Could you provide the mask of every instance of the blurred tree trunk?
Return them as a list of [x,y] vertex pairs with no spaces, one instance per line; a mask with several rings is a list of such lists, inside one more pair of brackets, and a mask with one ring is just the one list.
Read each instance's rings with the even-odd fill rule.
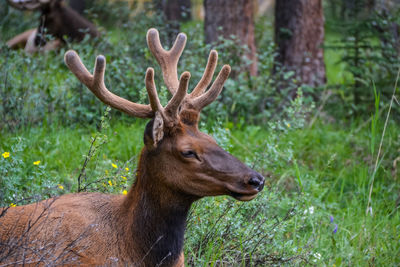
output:
[[276,60],[284,67],[295,72],[297,77],[302,84],[306,84],[314,87],[324,85],[326,81],[325,67],[322,47],[324,39],[324,20],[322,4],[322,0],[282,0],[276,1],[275,10],[275,41],[278,47],[279,54]]
[[174,42],[176,37],[180,31],[180,22],[187,21],[191,19],[191,0],[153,0],[153,2],[157,11],[161,11],[167,23],[166,28],[168,31],[168,36],[169,42]]
[[167,1],[162,1],[162,8],[165,15],[168,20],[181,22],[183,21],[187,21],[191,19],[191,4],[190,0],[165,0]]
[[230,0],[204,0],[205,18],[204,24],[205,32],[205,41],[209,44],[218,41],[218,37],[223,37],[227,39],[231,38],[232,35],[235,35],[241,43],[240,45],[247,45],[248,49],[246,56],[248,59],[252,61],[249,71],[252,76],[257,75],[257,59],[254,32],[254,15],[253,0],[235,0],[234,3]]
[[[394,18],[397,14],[400,4],[400,0],[376,0],[375,10],[379,15],[382,21],[386,22],[385,24],[381,23],[374,27],[381,33],[379,37],[382,43],[386,46],[392,44],[396,51],[398,57],[400,57],[400,26]],[[390,55],[390,51],[383,51],[389,53]],[[389,33],[391,34],[384,34]]]
[[[338,4],[341,6],[341,19],[343,20],[354,19],[354,14],[357,15],[363,14],[365,16],[369,15],[372,11],[373,12],[378,2],[382,0],[346,0],[341,0],[341,3]],[[384,1],[386,2],[388,0],[383,0]]]

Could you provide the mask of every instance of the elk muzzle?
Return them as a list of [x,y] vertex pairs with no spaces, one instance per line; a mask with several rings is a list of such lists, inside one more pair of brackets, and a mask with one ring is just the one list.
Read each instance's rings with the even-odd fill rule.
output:
[[252,172],[248,177],[250,178],[245,179],[243,183],[236,184],[235,186],[230,185],[226,185],[229,192],[229,195],[236,199],[240,201],[249,201],[253,199],[257,196],[257,194],[263,190],[265,181],[264,177],[260,174],[254,171],[252,171]]
[[213,149],[203,155],[203,159],[207,168],[210,173],[214,173],[217,180],[221,181],[227,191],[226,193],[238,200],[243,201],[247,201],[255,198],[258,193],[263,190],[265,179],[261,174],[253,170],[236,158],[221,148],[216,145],[214,145]]
[[256,174],[250,178],[247,183],[248,183],[248,185],[252,186],[259,191],[261,191],[263,189],[264,185],[264,180],[265,180],[263,176],[258,173],[254,173]]

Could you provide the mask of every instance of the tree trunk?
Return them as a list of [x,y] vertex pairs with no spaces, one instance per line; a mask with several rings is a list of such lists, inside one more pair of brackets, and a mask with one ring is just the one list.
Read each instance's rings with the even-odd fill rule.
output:
[[[379,37],[382,43],[385,47],[392,44],[397,53],[398,58],[400,55],[400,26],[397,22],[389,18],[393,18],[396,16],[396,12],[400,4],[400,0],[386,0],[388,1],[381,0],[377,0],[375,10],[380,16],[382,21],[385,20],[387,21],[386,27],[378,26],[374,26],[380,33]],[[390,56],[390,49],[389,51],[383,51],[384,55],[387,52]],[[391,35],[384,34],[389,32]]]
[[205,40],[207,44],[214,43],[218,40],[218,37],[223,37],[227,39],[231,38],[232,35],[235,35],[241,43],[239,45],[247,45],[248,49],[246,56],[248,59],[252,61],[249,71],[251,75],[257,75],[257,60],[254,33],[254,19],[253,0],[235,0],[234,3],[230,0],[204,0],[205,18],[204,26],[205,30]]
[[276,1],[275,12],[275,41],[278,47],[279,54],[277,59],[286,69],[294,71],[297,77],[302,84],[306,84],[314,87],[324,85],[326,81],[325,65],[323,56],[324,26],[324,18],[323,13],[322,0],[281,0]]
[[156,10],[162,13],[165,19],[168,39],[169,44],[170,43],[174,42],[176,37],[180,31],[180,22],[187,21],[191,19],[191,0],[153,0],[154,6]]
[[168,1],[163,1],[162,7],[165,15],[168,20],[175,21],[187,21],[191,19],[191,4],[190,0],[166,0]]

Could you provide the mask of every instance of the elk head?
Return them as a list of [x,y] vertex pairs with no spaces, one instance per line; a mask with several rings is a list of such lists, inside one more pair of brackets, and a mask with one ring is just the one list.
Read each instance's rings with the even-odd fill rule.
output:
[[230,195],[239,200],[247,201],[253,199],[264,187],[264,178],[218,146],[214,139],[206,134],[199,131],[198,123],[201,110],[215,100],[223,89],[223,85],[230,73],[230,66],[224,65],[210,88],[206,90],[212,79],[217,63],[217,52],[213,49],[209,56],[206,68],[202,77],[191,93],[187,93],[190,76],[190,72],[184,72],[178,81],[177,64],[186,43],[186,35],[182,33],[178,36],[172,48],[168,51],[164,50],[160,42],[158,31],[154,29],[150,29],[147,34],[147,40],[150,50],[157,60],[161,67],[165,83],[172,96],[164,108],[160,103],[154,80],[154,68],[148,68],[146,72],[145,83],[150,104],[146,105],[134,103],[111,93],[104,84],[105,56],[97,56],[93,76],[86,68],[75,51],[68,51],[65,55],[65,62],[78,79],[88,87],[102,102],[130,115],[136,117],[152,119],[146,126],[144,137],[144,147],[139,165],[139,172],[145,172],[138,182],[150,187],[162,187],[167,188],[175,194],[180,194],[196,199],[206,196],[225,195]]

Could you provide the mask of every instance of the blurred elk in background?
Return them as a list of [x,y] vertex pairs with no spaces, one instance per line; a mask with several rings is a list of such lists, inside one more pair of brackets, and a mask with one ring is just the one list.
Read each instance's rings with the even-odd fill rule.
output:
[[[40,10],[41,13],[39,26],[36,28],[28,30],[16,36],[7,42],[8,47],[12,49],[20,48],[24,48],[26,52],[31,53],[39,51],[46,51],[55,49],[62,45],[67,41],[82,41],[87,34],[93,37],[98,37],[99,33],[96,26],[70,7],[62,0],[7,0],[11,6],[20,10]],[[52,40],[48,40],[47,35],[49,35],[55,39]]]

